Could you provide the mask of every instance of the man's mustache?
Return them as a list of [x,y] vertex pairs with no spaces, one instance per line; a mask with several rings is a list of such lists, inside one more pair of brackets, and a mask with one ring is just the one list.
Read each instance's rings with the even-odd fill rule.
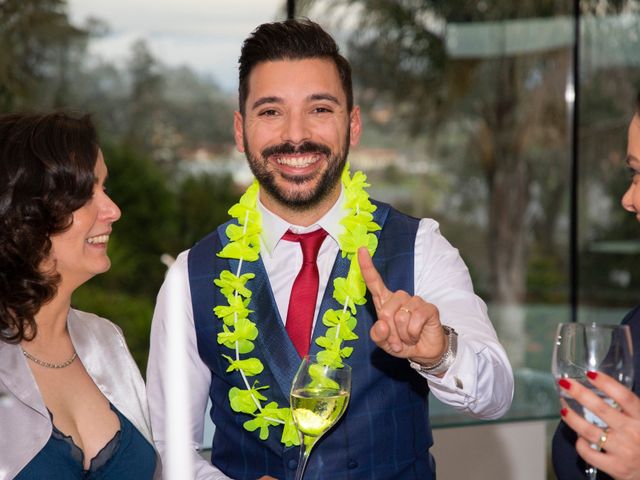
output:
[[300,154],[314,153],[329,156],[331,155],[331,150],[328,146],[310,141],[306,141],[298,145],[294,145],[288,142],[268,147],[262,150],[262,157],[266,159],[270,156],[275,155]]

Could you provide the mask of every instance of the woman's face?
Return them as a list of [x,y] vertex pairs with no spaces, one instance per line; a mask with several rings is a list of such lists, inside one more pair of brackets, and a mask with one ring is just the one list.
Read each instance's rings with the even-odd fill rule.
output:
[[632,177],[631,183],[628,189],[623,196],[621,202],[624,209],[635,214],[638,221],[640,221],[640,114],[635,114],[629,126],[628,137],[627,164],[631,173]]
[[69,286],[74,289],[97,274],[107,271],[110,267],[110,261],[107,254],[107,247],[112,224],[120,218],[121,213],[118,207],[107,194],[104,187],[107,176],[107,170],[102,153],[99,149],[94,173],[95,179],[92,198],[72,214],[72,225],[65,231],[51,237],[52,246],[49,259],[54,262],[55,271],[61,275],[63,284]]

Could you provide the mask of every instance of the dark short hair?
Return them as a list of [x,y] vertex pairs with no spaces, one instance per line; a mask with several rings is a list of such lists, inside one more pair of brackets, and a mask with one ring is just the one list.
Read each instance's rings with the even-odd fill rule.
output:
[[72,213],[92,198],[95,178],[94,173],[98,152],[98,143],[96,131],[89,117],[65,112],[42,113],[19,113],[0,115],[0,340],[15,343],[33,338],[36,333],[35,316],[42,306],[55,296],[61,278],[55,271],[43,272],[40,267],[51,251],[51,236],[65,231],[72,224]]
[[636,101],[636,110],[639,115],[640,115],[640,89],[637,94]]
[[249,77],[254,67],[260,63],[270,61],[312,59],[316,58],[332,60],[336,66],[347,100],[347,108],[350,113],[353,107],[353,94],[351,70],[349,62],[339,53],[339,49],[333,38],[319,25],[307,19],[290,19],[281,22],[265,23],[256,28],[243,44],[239,61],[239,110],[244,116],[246,100],[249,92]]

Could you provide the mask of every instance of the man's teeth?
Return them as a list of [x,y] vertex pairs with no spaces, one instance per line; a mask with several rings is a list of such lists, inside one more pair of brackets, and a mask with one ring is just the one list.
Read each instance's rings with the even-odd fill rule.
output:
[[91,237],[86,240],[88,244],[98,244],[107,243],[109,239],[109,235],[100,235],[92,237]]
[[302,168],[316,162],[319,158],[315,155],[311,156],[299,157],[298,156],[294,157],[278,157],[277,160],[278,164],[299,168]]

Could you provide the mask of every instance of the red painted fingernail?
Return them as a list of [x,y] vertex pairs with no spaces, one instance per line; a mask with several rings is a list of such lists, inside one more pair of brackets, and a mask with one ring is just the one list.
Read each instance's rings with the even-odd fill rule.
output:
[[567,415],[568,411],[568,409],[566,408],[562,408],[560,411],[561,416],[564,417]]
[[560,386],[561,387],[568,390],[569,388],[570,390],[571,385],[569,381],[563,378],[559,380],[558,383]]
[[593,371],[587,371],[586,374],[589,379],[594,380],[596,379],[598,375],[597,372]]

